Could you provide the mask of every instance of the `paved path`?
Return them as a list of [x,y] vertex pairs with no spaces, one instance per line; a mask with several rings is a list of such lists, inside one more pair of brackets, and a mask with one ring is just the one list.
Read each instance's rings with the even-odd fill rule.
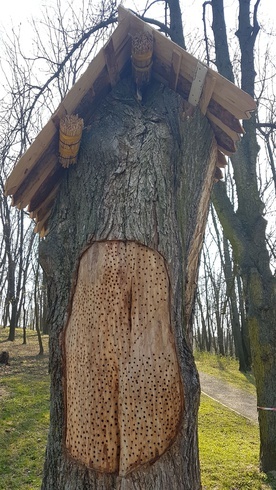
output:
[[210,375],[200,372],[199,373],[200,381],[202,393],[217,401],[226,407],[254,422],[258,424],[257,403],[256,396],[234,387],[228,383]]

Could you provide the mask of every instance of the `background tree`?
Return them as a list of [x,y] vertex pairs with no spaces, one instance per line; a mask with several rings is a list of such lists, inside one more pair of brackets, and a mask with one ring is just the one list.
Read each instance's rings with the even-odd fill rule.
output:
[[[215,206],[226,236],[232,244],[234,257],[240,267],[246,299],[248,328],[250,339],[254,372],[256,380],[258,406],[271,408],[276,406],[275,390],[276,362],[275,340],[276,336],[276,313],[275,280],[270,267],[270,259],[266,244],[266,221],[263,216],[264,206],[260,198],[257,179],[257,167],[258,149],[256,123],[256,114],[251,119],[244,122],[245,133],[239,145],[239,152],[231,158],[234,174],[238,203],[237,211],[234,211],[226,192],[225,183],[219,183],[214,187],[213,196],[213,202]],[[257,19],[259,0],[254,4],[249,0],[239,0],[239,22],[236,34],[238,38],[241,56],[241,88],[254,97],[256,72],[254,62],[254,50],[256,41],[260,28]],[[222,0],[213,0],[211,4],[213,15],[213,21],[212,28],[214,36],[216,52],[216,64],[220,73],[231,80],[235,80],[229,52],[229,43],[227,37]],[[261,466],[264,471],[276,470],[276,421],[272,411],[260,410],[259,417],[261,444]]]

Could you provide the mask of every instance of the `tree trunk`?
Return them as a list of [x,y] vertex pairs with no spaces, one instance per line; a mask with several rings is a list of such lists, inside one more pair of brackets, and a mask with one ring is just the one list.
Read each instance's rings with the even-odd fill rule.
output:
[[[276,392],[275,388],[276,370],[276,299],[276,281],[271,272],[269,257],[266,246],[266,222],[263,216],[264,206],[259,195],[256,171],[257,156],[259,151],[256,135],[256,118],[253,114],[251,119],[244,122],[245,134],[239,145],[239,152],[231,157],[233,165],[238,201],[238,208],[235,213],[221,181],[214,187],[213,202],[224,230],[225,235],[231,243],[235,260],[240,265],[247,307],[247,316],[253,367],[256,381],[257,397],[258,406],[271,409],[276,407]],[[253,17],[251,13],[251,0],[239,0],[239,27],[236,33],[239,40],[241,55],[241,88],[253,96],[256,73],[254,65],[254,49],[256,38],[260,28],[257,21],[257,11],[260,0],[255,1]],[[259,414],[260,437],[261,443],[261,469],[266,472],[276,470],[276,422],[275,411],[260,409]],[[217,49],[223,48],[224,62],[217,63],[218,70],[225,76],[231,79],[233,76],[229,54],[224,19],[218,16],[213,26]],[[216,0],[212,2],[213,13],[215,17],[217,8],[223,15],[223,0]]]
[[[64,171],[64,176],[50,224],[50,232],[40,246],[40,260],[47,277],[49,297],[50,358],[51,381],[51,419],[42,490],[103,489],[175,489],[196,490],[200,488],[197,436],[197,415],[199,400],[199,382],[191,348],[191,322],[199,257],[206,220],[215,162],[216,148],[208,121],[197,110],[193,115],[180,97],[158,83],[152,83],[141,105],[137,102],[131,82],[127,80],[119,83],[100,105],[90,121],[83,139],[78,164]],[[77,440],[91,437],[91,427],[71,426],[70,409],[77,406],[76,397],[70,398],[71,390],[79,390],[72,380],[78,378],[78,365],[86,354],[98,331],[101,339],[109,333],[113,319],[113,297],[120,294],[121,288],[127,289],[126,303],[120,310],[122,317],[125,311],[129,316],[121,325],[123,336],[119,330],[116,334],[123,344],[130,341],[136,329],[141,331],[141,338],[154,330],[158,316],[159,339],[140,346],[137,353],[138,338],[136,343],[137,363],[144,368],[143,358],[151,348],[153,354],[147,358],[151,367],[148,380],[160,365],[154,363],[155,342],[164,342],[164,352],[171,340],[181,378],[176,382],[175,401],[168,402],[168,411],[179,402],[182,407],[175,433],[161,451],[156,447],[152,458],[144,456],[149,446],[154,445],[154,433],[149,431],[145,449],[126,472],[117,463],[116,455],[109,460],[115,467],[109,471],[87,455],[78,453],[78,441],[73,448],[67,441],[71,436]],[[137,288],[134,283],[142,269],[138,267],[130,288],[125,271],[132,259],[127,253],[128,248],[133,251],[131,257],[138,253],[137,248],[164,266],[164,276],[154,284],[148,277],[150,286],[140,285],[140,289],[148,288],[143,305],[137,306],[139,313],[133,313]],[[91,311],[90,318],[95,318],[95,305],[90,304],[88,296],[81,296],[82,277],[90,271],[88,257],[92,257],[91,284],[106,277],[107,284],[101,291],[103,299],[96,304],[102,315],[110,314],[104,328],[100,329],[95,321],[91,334],[87,334],[82,308]],[[167,276],[169,287],[167,306],[171,325],[164,339],[162,333],[164,319],[160,312],[149,313],[146,331],[141,327],[149,299],[156,296]],[[158,407],[163,403],[154,386],[150,391],[154,404],[147,424],[158,423]],[[110,290],[111,270],[117,258],[120,263],[121,284]],[[115,356],[115,347],[109,355],[98,341],[90,364],[92,371],[101,356]],[[138,424],[134,415],[147,403],[141,393],[136,400],[132,424]],[[119,437],[115,450],[120,460],[126,444],[117,432],[114,436]],[[131,442],[135,454],[141,436],[133,430]],[[95,423],[97,407],[89,414],[90,426]],[[85,383],[86,371],[80,367],[80,384]],[[119,393],[121,408],[127,405],[127,397]],[[109,357],[99,371],[108,370],[111,361]],[[163,371],[157,384],[161,386],[167,373]],[[90,377],[92,386],[98,389],[96,380]],[[72,349],[70,342],[76,342],[76,355]],[[113,257],[110,270],[105,263]],[[107,439],[104,443],[107,453],[110,448]],[[102,258],[102,249],[111,251]],[[94,455],[96,443],[90,440]],[[119,379],[125,382],[126,370]],[[94,402],[90,391],[86,396]],[[119,355],[115,363],[123,362]],[[142,322],[135,324],[137,315]],[[80,394],[86,404],[84,391]],[[78,406],[83,413],[81,399]],[[121,414],[115,416],[117,424]],[[133,360],[129,358],[128,369]],[[102,421],[99,431],[105,426]]]
[[248,327],[247,319],[246,317],[245,310],[244,297],[242,285],[242,281],[239,271],[237,274],[237,283],[239,299],[239,311],[241,319],[241,331],[243,347],[243,352],[244,350],[246,362],[248,366],[252,366],[252,362],[250,346]]
[[44,354],[44,350],[42,340],[41,332],[40,327],[39,296],[38,292],[39,280],[39,265],[37,262],[35,276],[34,298],[34,323],[36,332],[38,337],[39,351],[38,355],[41,356]]
[[[227,237],[232,243],[234,255],[241,268],[241,272],[247,303],[247,318],[253,366],[256,383],[258,406],[269,408],[276,408],[275,386],[276,372],[276,354],[275,350],[276,340],[275,322],[276,314],[275,289],[275,279],[268,267],[269,259],[262,240],[265,232],[260,230],[264,225],[262,217],[256,218],[255,226],[248,228],[248,223],[243,226],[238,218],[233,212],[232,207],[225,193],[224,185],[220,182],[216,187],[213,196],[214,203]],[[275,442],[276,432],[276,425],[275,412],[260,409],[259,414],[259,419],[261,446],[261,466],[263,471],[270,471],[276,469],[276,446]],[[245,187],[243,192],[247,192]]]
[[244,344],[242,340],[242,335],[240,325],[239,314],[237,304],[237,300],[235,286],[235,280],[234,273],[232,269],[230,255],[229,246],[227,238],[223,234],[224,262],[224,269],[227,292],[227,297],[229,298],[231,309],[231,320],[233,339],[234,337],[235,353],[239,361],[239,371],[245,372],[251,369],[251,367],[248,363],[248,359],[244,350]]

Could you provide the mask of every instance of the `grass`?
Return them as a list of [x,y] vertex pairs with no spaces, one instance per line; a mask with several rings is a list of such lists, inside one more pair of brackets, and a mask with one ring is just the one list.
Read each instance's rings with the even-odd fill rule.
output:
[[[199,445],[203,490],[245,490],[249,489],[256,490],[271,489],[276,490],[276,479],[259,472],[259,434],[258,427],[244,418],[227,409],[206,396],[202,395],[199,413]],[[198,370],[211,375],[251,394],[256,394],[254,373],[240,373],[238,360],[209,353],[196,351],[194,354]]]
[[[38,490],[41,485],[42,472],[49,419],[49,378],[48,374],[47,337],[42,338],[46,354],[42,357],[37,357],[38,349],[37,335],[33,332],[28,330],[27,345],[22,346],[22,331],[17,330],[15,343],[7,342],[7,331],[0,328],[0,352],[7,349],[10,354],[10,366],[0,366],[0,409],[1,413],[0,424],[0,490]],[[254,425],[205,396],[202,396],[199,417],[199,442],[203,490],[261,490],[276,489],[276,481],[258,472],[258,455],[259,449],[258,428]],[[235,361],[201,356],[197,360],[201,370],[220,377],[250,391],[251,381],[236,372]]]
[[7,330],[0,329],[0,352],[7,350],[10,355],[10,366],[0,366],[0,410],[1,414],[0,423],[0,490],[34,490],[40,488],[49,420],[49,386],[47,346],[48,338],[43,339],[45,351],[45,356],[36,356],[39,350],[36,332],[28,331],[27,345],[22,345],[22,330],[15,331],[17,336],[15,342],[9,342],[5,340],[8,334]]
[[222,490],[243,490],[247,489],[254,490],[276,489],[276,481],[264,474],[259,472],[258,464],[259,446],[259,442],[258,427],[252,423],[230,411],[206,396],[202,395],[199,416],[199,446],[203,489]]

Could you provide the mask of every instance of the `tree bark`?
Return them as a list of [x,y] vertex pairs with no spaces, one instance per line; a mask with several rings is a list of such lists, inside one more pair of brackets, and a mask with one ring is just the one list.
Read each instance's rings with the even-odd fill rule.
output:
[[[240,264],[247,305],[246,309],[253,368],[256,381],[258,407],[272,408],[276,406],[275,390],[276,362],[276,354],[275,350],[276,340],[275,320],[276,316],[275,285],[275,280],[269,268],[269,257],[263,242],[264,232],[259,230],[263,225],[263,218],[255,216],[255,225],[248,229],[248,223],[244,226],[233,210],[225,191],[224,183],[220,183],[214,188],[213,202],[223,227],[226,236],[232,244],[235,259]],[[264,472],[275,470],[276,465],[276,446],[275,442],[276,432],[276,422],[273,411],[259,410],[259,418],[261,449],[261,467]],[[249,201],[251,196],[247,194]]]
[[239,360],[239,370],[243,372],[249,371],[251,368],[247,354],[247,353],[244,349],[244,345],[242,337],[242,333],[240,325],[239,314],[237,304],[238,304],[237,299],[235,287],[235,281],[234,272],[232,268],[230,256],[229,245],[228,241],[224,235],[223,237],[224,261],[224,270],[226,285],[226,293],[230,303],[231,313],[231,321],[233,340],[234,338],[235,352],[236,356]]
[[171,36],[172,40],[180,46],[186,49],[185,44],[183,29],[182,16],[179,0],[167,0],[167,4],[169,5],[170,13],[170,24]]
[[[266,222],[263,216],[264,206],[259,196],[256,173],[256,166],[258,151],[258,147],[256,135],[256,118],[253,114],[251,119],[244,122],[245,135],[239,145],[239,151],[232,158],[238,201],[238,209],[235,213],[229,200],[224,185],[220,183],[214,187],[213,202],[223,227],[225,235],[231,243],[235,259],[240,266],[246,300],[248,325],[254,373],[256,378],[257,400],[257,405],[266,408],[276,408],[275,386],[276,368],[276,283],[270,268],[269,256],[266,246]],[[257,11],[260,0],[255,1],[252,23],[250,11],[251,0],[239,0],[239,28],[236,34],[239,40],[241,53],[241,81],[242,89],[254,96],[255,71],[254,66],[254,47],[259,28],[257,20]],[[259,410],[261,467],[264,472],[276,470],[276,422],[275,411]],[[214,34],[217,39],[216,43],[218,51],[220,44],[224,47],[223,56],[225,61],[217,65],[219,71],[225,76],[231,79],[232,75],[229,71],[231,64],[227,43],[225,24],[217,19]],[[217,8],[223,7],[223,0],[217,0],[212,2],[214,16]]]
[[[199,400],[199,383],[190,343],[191,318],[198,261],[207,214],[215,163],[216,147],[208,121],[197,111],[190,113],[181,97],[159,84],[152,83],[142,103],[137,102],[134,89],[129,79],[119,83],[100,105],[87,126],[78,163],[65,171],[59,194],[50,223],[50,232],[40,245],[40,260],[46,274],[48,283],[49,300],[51,394],[51,419],[42,490],[103,489],[175,489],[196,490],[201,488],[200,481],[197,438],[197,415]],[[69,313],[70,297],[81,254],[89,244],[105,240],[133,241],[156,251],[164,257],[170,283],[170,308],[171,326],[176,348],[184,396],[184,407],[176,436],[170,447],[154,461],[137,466],[124,477],[116,473],[98,472],[67,456],[64,445],[66,426],[66,404],[64,393],[65,361],[60,341]]]

